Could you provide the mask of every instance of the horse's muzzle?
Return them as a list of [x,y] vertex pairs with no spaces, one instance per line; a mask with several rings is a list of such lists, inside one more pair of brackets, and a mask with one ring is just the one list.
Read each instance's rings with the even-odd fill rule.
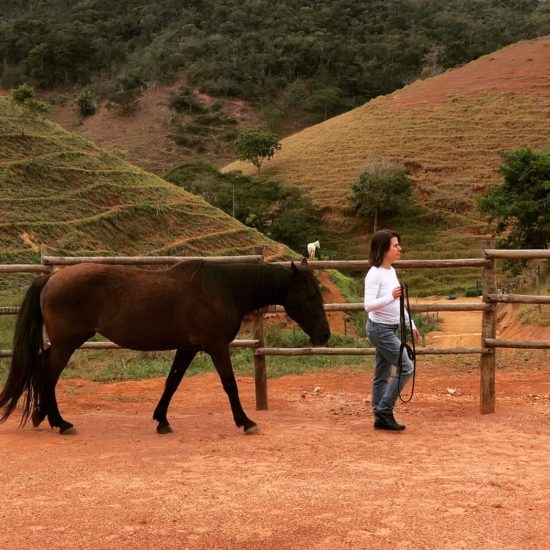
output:
[[310,340],[313,346],[322,346],[326,344],[329,340],[331,335],[330,330],[326,330],[328,331],[324,333],[321,335],[310,336]]

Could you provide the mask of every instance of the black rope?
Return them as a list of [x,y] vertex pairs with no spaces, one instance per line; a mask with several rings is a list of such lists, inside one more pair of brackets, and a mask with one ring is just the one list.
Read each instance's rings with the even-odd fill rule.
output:
[[[410,402],[414,394],[416,373],[416,356],[415,341],[412,324],[412,314],[411,316],[410,311],[408,288],[406,284],[401,284],[400,311],[400,319],[399,326],[401,343],[400,347],[398,363],[398,380],[399,398],[401,402],[406,403]],[[402,356],[405,349],[408,356],[413,363],[413,373],[410,396],[406,399],[402,398],[400,387],[403,360]],[[407,327],[405,312],[405,300],[406,302],[406,308],[409,314],[409,327]],[[409,330],[412,346],[407,344],[407,330]]]

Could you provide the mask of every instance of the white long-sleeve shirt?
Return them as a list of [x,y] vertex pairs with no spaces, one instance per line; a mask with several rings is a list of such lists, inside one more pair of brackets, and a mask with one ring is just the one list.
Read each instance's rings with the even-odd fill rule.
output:
[[[395,299],[392,293],[393,289],[400,284],[394,267],[387,268],[371,266],[365,278],[364,307],[368,313],[368,317],[372,322],[392,325],[399,324],[400,320],[400,305],[399,298]],[[405,308],[405,315],[407,326],[409,322],[409,315]],[[416,328],[413,320],[412,326],[415,330]]]

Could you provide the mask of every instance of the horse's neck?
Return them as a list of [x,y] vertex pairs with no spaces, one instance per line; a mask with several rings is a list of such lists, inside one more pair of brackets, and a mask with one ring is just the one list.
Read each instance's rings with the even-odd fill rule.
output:
[[239,305],[243,313],[248,313],[265,306],[275,304],[284,305],[290,277],[290,273],[282,267],[270,265],[247,265],[245,270],[239,271],[233,271],[233,277],[228,277],[228,281],[232,289],[235,302]]

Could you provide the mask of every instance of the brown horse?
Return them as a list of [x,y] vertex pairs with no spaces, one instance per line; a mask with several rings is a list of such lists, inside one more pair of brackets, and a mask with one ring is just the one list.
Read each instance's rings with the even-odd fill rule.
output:
[[[176,349],[175,358],[167,378],[164,391],[153,415],[158,422],[157,431],[162,434],[172,431],[166,415],[169,403],[191,361],[198,351],[205,351],[210,355],[229,399],[235,423],[246,432],[254,431],[257,425],[246,416],[241,405],[228,347],[238,333],[244,314],[273,303],[283,305],[287,313],[309,336],[313,345],[322,345],[328,341],[330,332],[318,283],[304,259],[298,267],[293,262],[289,267],[266,264],[217,264],[205,261],[184,261],[168,269],[153,271],[130,267],[93,264],[80,264],[66,268],[50,276],[42,276],[33,281],[23,301],[16,325],[11,366],[5,386],[0,394],[1,423],[12,413],[23,393],[22,425],[31,417],[35,427],[47,417],[52,428],[58,427],[62,434],[76,433],[73,425],[62,418],[56,401],[55,388],[61,373],[75,350],[97,332],[123,347],[147,351]],[[49,338],[49,347],[43,345],[43,324]]]

